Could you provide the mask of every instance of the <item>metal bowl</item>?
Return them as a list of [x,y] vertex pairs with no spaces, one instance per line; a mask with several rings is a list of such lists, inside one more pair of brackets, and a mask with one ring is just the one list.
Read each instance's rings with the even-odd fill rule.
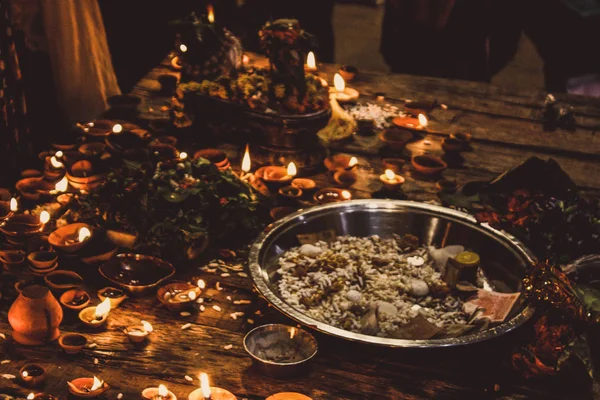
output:
[[142,295],[156,288],[160,283],[169,278],[175,273],[175,268],[169,263],[158,258],[150,256],[138,254],[120,254],[98,267],[101,275],[112,283],[129,292],[136,295]]
[[275,377],[291,377],[305,372],[309,361],[316,355],[318,348],[316,339],[305,330],[290,326],[279,324],[269,324],[256,327],[245,336],[243,341],[244,347],[253,360],[267,375]]
[[286,303],[277,291],[278,257],[288,249],[300,245],[296,235],[332,231],[337,235],[352,235],[362,237],[377,235],[388,237],[395,233],[402,234],[410,233],[419,237],[422,244],[440,247],[455,244],[464,245],[481,255],[481,265],[487,281],[493,289],[502,292],[517,292],[521,290],[521,281],[526,271],[534,262],[534,257],[518,240],[504,232],[476,222],[473,216],[447,208],[417,202],[390,200],[357,200],[318,206],[292,214],[270,225],[257,239],[252,246],[249,257],[250,271],[256,287],[263,296],[281,312],[302,324],[328,334],[349,340],[394,347],[409,347],[424,348],[463,345],[490,339],[512,330],[524,323],[533,315],[533,308],[524,302],[523,297],[516,304],[504,323],[483,331],[454,338],[415,340],[384,338],[351,332],[327,324],[314,319]]

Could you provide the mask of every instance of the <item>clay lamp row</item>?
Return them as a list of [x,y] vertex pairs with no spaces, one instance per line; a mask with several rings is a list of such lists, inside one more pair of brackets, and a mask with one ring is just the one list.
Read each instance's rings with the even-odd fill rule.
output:
[[125,329],[124,332],[132,343],[140,343],[146,340],[149,334],[153,329],[152,325],[146,321],[142,320],[140,325],[130,326]]
[[71,381],[68,381],[69,391],[74,396],[82,398],[94,398],[99,396],[111,387],[108,384],[94,376],[93,378],[77,378]]
[[227,390],[222,388],[210,386],[209,381],[208,375],[205,373],[201,373],[199,377],[200,381],[200,388],[193,391],[188,395],[188,400],[236,400],[237,398],[234,394]]
[[98,328],[102,326],[106,323],[108,316],[110,312],[110,299],[106,299],[99,304],[100,305],[88,307],[81,310],[78,315],[80,320],[86,325],[93,328]]
[[174,282],[161,287],[157,292],[157,299],[171,311],[179,311],[189,307],[194,304],[196,300],[201,293],[201,287],[185,282]]

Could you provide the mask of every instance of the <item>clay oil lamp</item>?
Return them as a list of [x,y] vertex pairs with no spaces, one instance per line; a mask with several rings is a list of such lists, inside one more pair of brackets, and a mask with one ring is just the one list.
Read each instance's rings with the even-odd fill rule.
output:
[[69,181],[66,176],[54,185],[53,189],[51,189],[48,193],[53,195],[63,193],[67,191],[69,185]]
[[45,379],[45,375],[46,371],[42,366],[35,364],[27,364],[20,369],[19,373],[19,377],[23,385],[27,387],[37,387],[42,385]]
[[357,180],[357,176],[356,172],[348,170],[339,170],[334,173],[333,178],[336,183],[343,187],[349,187],[354,184]]
[[429,155],[420,155],[412,157],[411,162],[412,166],[420,173],[424,175],[435,175],[440,173],[447,168],[447,164],[442,160],[440,158]]
[[318,69],[314,52],[310,51],[307,56],[306,63],[304,66],[304,70],[307,72],[313,72],[311,73],[317,72]]
[[86,345],[88,341],[85,336],[77,333],[65,333],[58,338],[59,346],[68,354],[76,354],[80,352]]
[[356,75],[358,72],[358,68],[355,67],[350,65],[343,65],[338,71],[339,75],[343,78],[345,82],[351,82],[355,79]]
[[144,341],[148,337],[149,333],[153,331],[153,328],[151,324],[147,322],[142,320],[140,325],[127,327],[124,332],[132,343],[140,343]]
[[411,117],[397,117],[392,120],[392,123],[398,127],[406,129],[413,130],[421,131],[425,130],[428,125],[428,121],[427,117],[423,114],[419,114],[417,118]]
[[319,204],[326,204],[331,203],[352,200],[352,195],[349,191],[336,188],[325,188],[316,192],[313,197],[315,201]]
[[58,398],[57,398],[51,394],[42,392],[40,393],[31,393],[27,396],[27,400],[58,400]]
[[63,311],[58,302],[47,287],[34,284],[24,288],[10,308],[8,314],[8,320],[13,330],[13,339],[18,343],[25,345],[40,345],[55,340],[60,334],[58,329],[63,317]]
[[282,198],[288,201],[295,201],[301,198],[303,194],[303,193],[302,189],[297,188],[293,186],[289,185],[290,186],[286,186],[279,188],[278,193]]
[[150,400],[177,400],[176,396],[173,392],[169,391],[165,385],[160,384],[158,387],[150,387],[143,390],[141,394],[143,399]]
[[356,102],[359,96],[359,92],[353,88],[347,87],[344,78],[337,72],[334,77],[334,88],[330,89],[330,96],[335,99],[341,104],[346,103]]
[[25,260],[25,253],[20,250],[0,250],[0,261],[3,265],[4,270],[8,272],[14,272],[18,271]]
[[90,225],[83,223],[73,223],[59,228],[50,234],[47,241],[55,248],[68,253],[74,253],[86,246],[91,240],[93,233]]
[[400,152],[404,149],[407,143],[413,140],[414,136],[412,132],[406,129],[396,128],[391,128],[383,131],[379,136],[380,141],[387,147],[392,150]]
[[98,187],[103,184],[106,173],[95,171],[94,164],[87,160],[79,160],[72,165],[66,174],[69,184],[77,189],[81,189],[89,191]]
[[84,131],[84,133],[88,136],[95,139],[103,139],[111,133],[112,129],[115,124],[115,122],[111,120],[97,120],[84,125],[79,127]]
[[79,319],[86,325],[93,328],[98,328],[104,325],[107,320],[108,316],[110,312],[110,299],[106,299],[97,306],[93,306],[82,309],[79,313]]
[[117,308],[127,297],[125,292],[120,289],[112,287],[106,287],[101,289],[97,292],[98,298],[102,301],[108,298],[111,305],[111,309]]
[[164,135],[158,137],[151,142],[151,144],[153,144],[157,143],[169,145],[175,147],[177,146],[178,140],[178,139],[172,136]]
[[452,181],[447,179],[441,179],[443,180],[439,180],[436,184],[436,188],[437,188],[439,192],[451,194],[456,192],[458,187],[458,185],[456,181]]
[[309,397],[300,393],[294,392],[281,392],[270,396],[265,400],[311,400],[313,399]]
[[171,311],[179,311],[194,305],[196,300],[202,291],[198,286],[190,284],[186,282],[176,282],[165,285],[157,290],[157,299]]
[[311,334],[304,330],[296,327],[279,324],[268,324],[253,329],[243,339],[244,350],[252,357],[254,364],[266,374],[277,378],[290,377],[306,372],[307,367],[318,351],[317,341]]
[[56,158],[56,156],[48,156],[45,161],[44,172],[44,176],[47,180],[52,181],[60,179],[65,173],[65,167],[63,163]]
[[196,160],[199,158],[203,158],[206,159],[212,163],[221,171],[231,168],[230,162],[225,152],[221,150],[217,149],[203,149],[196,151],[192,159]]
[[24,178],[17,181],[15,186],[16,190],[20,193],[21,197],[25,199],[30,201],[39,202],[41,196],[39,192],[38,193],[38,188],[48,182],[40,177],[33,177],[29,178]]
[[90,302],[90,297],[85,291],[78,289],[73,289],[65,291],[60,297],[59,301],[64,307],[70,310],[76,311],[80,311],[88,306]]
[[443,138],[441,146],[444,151],[449,153],[462,151],[465,147],[465,144],[459,140],[451,137]]
[[155,257],[138,254],[119,254],[98,268],[101,275],[115,285],[135,295],[141,295],[153,290],[164,281],[172,276],[175,272],[175,268],[170,263]]
[[[15,214],[0,223],[0,231],[11,241],[17,243],[23,242],[23,241],[39,234],[44,227],[45,224],[40,220],[40,216],[36,216],[31,214]],[[42,218],[46,219],[46,213]]]
[[283,206],[281,207],[276,207],[270,210],[270,215],[273,220],[278,220],[284,217],[297,211],[297,209],[293,207],[289,207]]
[[51,251],[36,251],[28,254],[27,259],[31,266],[37,269],[46,269],[52,267],[57,262],[58,256],[57,252]]
[[353,157],[342,154],[337,154],[330,157],[324,158],[324,165],[330,172],[334,172],[341,169],[344,170],[349,170],[355,167],[358,163],[357,157]]
[[160,92],[165,95],[171,95],[175,92],[177,85],[178,80],[178,76],[171,74],[160,74],[157,78],[160,85]]
[[296,178],[292,180],[291,185],[292,186],[296,188],[301,189],[303,193],[312,193],[315,189],[316,191],[316,183],[314,180],[307,178]]
[[69,392],[76,397],[85,398],[94,398],[99,396],[111,387],[103,381],[94,376],[93,378],[77,378],[71,381],[67,381],[69,388]]
[[382,163],[385,171],[387,169],[391,170],[395,173],[399,173],[402,169],[406,162],[404,159],[398,158],[383,158]]
[[380,175],[379,179],[384,185],[387,190],[395,190],[399,189],[401,185],[405,182],[405,178],[401,176],[396,174],[392,170],[388,169],[384,173]]
[[44,281],[49,288],[55,291],[63,291],[76,288],[83,284],[83,278],[78,274],[72,271],[60,270],[56,270],[51,272],[50,272],[44,276]]
[[148,149],[150,154],[150,158],[153,163],[162,162],[170,160],[178,159],[180,156],[180,152],[173,146],[167,144],[155,143],[148,145]]
[[210,386],[209,381],[208,375],[205,373],[201,373],[199,377],[200,381],[200,388],[193,391],[188,395],[188,400],[237,400],[236,396],[228,390],[222,388]]
[[261,179],[269,186],[274,188],[289,184],[297,173],[297,169],[294,162],[290,162],[287,167],[279,166],[265,166],[258,169],[255,174],[257,178]]
[[8,217],[17,212],[18,208],[18,202],[15,198],[11,196],[11,194],[8,190],[4,189],[0,189],[0,221]]
[[77,148],[79,152],[86,157],[93,158],[100,158],[105,153],[106,147],[105,143],[95,142],[83,144]]

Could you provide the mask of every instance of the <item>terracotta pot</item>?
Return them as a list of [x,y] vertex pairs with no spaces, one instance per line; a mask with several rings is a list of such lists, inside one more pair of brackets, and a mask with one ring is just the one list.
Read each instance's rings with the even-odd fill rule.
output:
[[57,339],[59,335],[59,326],[63,317],[63,312],[61,307],[57,300],[51,293],[48,288],[38,285],[32,285],[24,288],[9,310],[8,317],[9,322],[13,330],[13,338],[17,342],[24,345],[39,345]]

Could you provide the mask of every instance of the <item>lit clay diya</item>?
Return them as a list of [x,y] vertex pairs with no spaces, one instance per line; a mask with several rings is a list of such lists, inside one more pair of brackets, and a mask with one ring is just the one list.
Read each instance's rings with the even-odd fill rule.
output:
[[193,305],[201,292],[201,289],[197,286],[184,282],[174,282],[176,283],[171,283],[160,288],[157,292],[157,299],[171,311],[179,311]]
[[43,227],[39,217],[29,214],[15,214],[0,223],[0,231],[10,239],[17,241],[21,241],[39,234]]
[[77,397],[84,398],[94,398],[99,396],[111,387],[103,381],[100,380],[94,376],[93,378],[77,378],[71,381],[68,381],[69,391],[72,394]]
[[428,155],[420,155],[418,156],[413,156],[411,160],[412,166],[419,172],[425,175],[434,175],[440,173],[447,168],[447,164],[442,160],[440,158]]
[[411,141],[414,137],[412,132],[408,130],[404,129],[396,128],[391,128],[382,132],[379,136],[379,138],[384,145],[393,150],[399,151],[403,150],[407,143]]
[[411,117],[397,117],[392,120],[392,123],[398,127],[401,128],[420,131],[424,130],[428,126],[428,121],[424,114],[419,114],[417,118]]
[[308,193],[313,192],[316,188],[316,183],[314,180],[307,178],[296,178],[292,180],[291,185],[292,186],[296,188],[301,189],[304,193]]
[[349,187],[354,184],[357,180],[357,174],[353,171],[341,170],[339,170],[335,172],[333,177],[334,181],[343,187]]
[[80,334],[76,333],[65,333],[58,338],[59,346],[68,354],[75,354],[81,351],[86,345],[88,341],[86,337]]
[[334,87],[330,88],[330,97],[335,98],[339,104],[346,103],[351,103],[356,102],[359,97],[360,93],[356,89],[346,86],[344,78],[337,72],[334,76]]
[[303,194],[303,193],[302,189],[300,189],[290,185],[290,186],[281,187],[278,191],[279,195],[288,200],[297,200],[301,198]]
[[51,394],[42,392],[41,393],[37,393],[35,394],[31,393],[27,396],[27,400],[58,400],[58,398],[57,398]]
[[89,243],[93,233],[92,228],[90,225],[83,223],[74,223],[58,228],[48,236],[48,242],[54,247],[62,251],[69,253],[73,253],[81,249]]
[[326,204],[331,203],[352,200],[352,195],[349,191],[336,188],[325,188],[316,192],[313,197],[316,202],[320,204]]
[[395,173],[399,173],[401,172],[403,167],[406,163],[407,162],[403,159],[399,158],[384,158],[382,161],[383,166],[385,171],[387,169],[391,170]]
[[263,181],[268,185],[273,186],[280,186],[289,184],[293,180],[293,175],[288,174],[288,168],[281,166],[264,166],[256,170],[255,176]]
[[236,396],[228,390],[218,387],[210,386],[207,373],[201,373],[200,376],[201,387],[191,392],[188,396],[188,400],[237,400]]
[[78,289],[73,289],[65,291],[60,297],[59,300],[62,306],[70,310],[79,311],[85,308],[89,305],[90,301],[90,297],[85,291]]
[[125,328],[124,332],[132,343],[140,343],[146,340],[149,335],[149,333],[153,331],[152,325],[145,321],[141,321],[142,325],[132,326]]
[[46,370],[42,366],[35,364],[27,364],[20,369],[19,373],[19,377],[23,385],[27,387],[36,387],[40,386],[44,383]]
[[101,303],[97,306],[93,306],[85,308],[80,311],[78,315],[80,320],[86,325],[93,328],[98,328],[104,325],[107,321],[110,310],[110,301],[107,299]]
[[265,400],[311,400],[313,399],[309,397],[300,393],[294,392],[281,392],[270,396]]
[[109,287],[105,287],[97,292],[98,298],[103,302],[107,297],[109,300],[111,305],[111,309],[116,308],[127,298],[126,293],[122,290],[117,288]]
[[175,394],[169,390],[163,385],[159,385],[159,387],[150,387],[143,390],[141,394],[144,399],[149,400],[178,400]]
[[349,156],[342,154],[337,154],[330,157],[324,158],[324,165],[330,172],[334,172],[340,169],[350,169],[354,167],[359,163],[356,157]]
[[387,169],[384,174],[381,174],[379,178],[382,183],[387,190],[396,190],[405,182],[405,178],[401,176],[396,174],[391,170]]

